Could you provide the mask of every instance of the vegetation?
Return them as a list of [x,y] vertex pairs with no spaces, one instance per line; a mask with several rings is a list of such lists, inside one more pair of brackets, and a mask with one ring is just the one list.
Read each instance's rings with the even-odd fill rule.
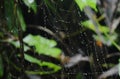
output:
[[83,78],[92,79],[119,79],[120,69],[119,65],[120,51],[120,32],[119,28],[120,16],[119,14],[120,10],[119,4],[119,0],[115,0],[110,2],[109,0],[55,0],[40,0],[42,1],[36,0],[0,0],[0,28],[1,26],[0,33],[0,79],[37,79],[38,77],[41,79],[53,78],[58,79],[85,79]]

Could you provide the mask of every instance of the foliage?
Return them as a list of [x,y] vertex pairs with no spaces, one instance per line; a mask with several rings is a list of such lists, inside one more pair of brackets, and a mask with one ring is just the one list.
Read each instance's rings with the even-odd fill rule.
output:
[[13,0],[9,1],[10,0],[5,0],[4,4],[5,8],[5,17],[8,25],[8,29],[11,30],[15,30],[13,27],[15,26],[14,21],[15,17],[14,16],[14,1]]
[[[90,21],[86,21],[82,22],[82,25],[91,30],[95,32],[96,32],[96,30],[92,22],[89,20]],[[98,28],[101,33],[108,33],[110,31],[108,27],[104,26],[103,26],[99,24]]]
[[20,8],[18,6],[17,11],[17,13],[18,19],[20,23],[20,25],[23,31],[27,30],[26,29],[26,26],[22,13]]
[[[25,45],[26,44],[32,47],[34,47],[35,52],[39,53],[37,54],[42,54],[54,57],[54,58],[58,58],[60,56],[61,52],[62,51],[58,48],[56,48],[54,47],[58,44],[53,40],[49,40],[41,36],[37,35],[36,36],[34,35],[29,34],[28,36],[27,34],[27,36],[23,38],[24,43],[25,43],[24,46],[24,51],[27,51],[31,49],[29,47]],[[9,41],[9,42],[18,48],[20,48],[20,45],[19,41]]]
[[1,55],[0,56],[0,79],[3,75],[3,71],[4,73],[3,67],[3,63]]
[[50,74],[54,73],[60,70],[61,68],[61,67],[52,63],[44,61],[39,60],[34,57],[31,56],[27,54],[25,54],[25,60],[30,61],[28,62],[37,64],[42,67],[42,66],[45,67],[43,66],[47,67],[46,66],[51,69],[54,69],[50,71],[42,71],[40,70],[38,71],[39,70],[35,71],[26,70],[24,71],[28,74],[40,74],[38,75]]
[[[5,32],[1,32],[1,36],[0,37],[2,37],[2,39],[0,40],[4,45],[4,43],[8,43],[10,46],[13,45],[17,48],[17,49],[22,50],[24,49],[23,53],[24,58],[21,59],[24,60],[25,60],[31,63],[32,64],[36,64],[41,67],[49,67],[47,68],[52,70],[50,71],[46,71],[42,70],[42,71],[38,69],[38,71],[30,70],[23,70],[27,73],[25,74],[42,74],[40,75],[47,74],[51,74],[56,72],[60,70],[61,68],[60,66],[55,64],[51,62],[44,61],[36,58],[30,55],[25,53],[26,52],[32,49],[31,48],[31,47],[35,47],[35,49],[33,49],[36,53],[40,55],[41,54],[56,58],[57,60],[61,53],[61,50],[59,48],[55,47],[57,44],[57,42],[56,41],[47,39],[39,35],[32,35],[30,34],[28,35],[24,38],[22,38],[22,33],[26,31],[26,24],[24,20],[24,17],[22,13],[21,7],[19,6],[19,2],[14,2],[14,0],[8,1],[10,0],[5,0],[4,2],[4,6],[6,22],[7,25],[5,26],[8,28],[5,28],[3,26],[2,30],[5,29],[6,32],[7,30],[8,36],[9,37],[5,38],[4,33]],[[26,6],[34,11],[35,14],[37,11],[37,5],[35,0],[23,0],[23,2]],[[1,50],[0,59],[0,77],[2,77],[4,73],[4,66],[3,61],[4,57],[2,57],[3,55],[3,51],[2,51]],[[18,67],[20,66],[15,65],[15,63],[10,60],[6,60],[7,62],[11,62],[11,66],[12,64],[14,68],[20,72],[19,70],[23,68]],[[21,58],[21,56],[20,56],[22,52],[21,51],[17,53],[15,53],[15,56],[17,56],[17,58]],[[12,52],[8,52],[12,54],[14,52],[10,51]],[[21,48],[22,44],[24,48]],[[16,52],[18,51],[14,50],[12,51]],[[10,34],[10,38],[9,36]],[[2,49],[3,50],[3,47]]]
[[[115,19],[117,18],[113,17],[112,18],[113,20],[111,20],[111,16],[114,16],[112,15],[116,12],[109,11],[112,9],[113,11],[117,11],[117,8],[119,7],[117,7],[113,9],[113,6],[117,5],[115,4],[111,1],[112,2],[108,3],[110,1],[103,1],[101,0],[101,2],[103,2],[102,6],[104,6],[104,12],[101,16],[100,18],[102,17],[102,19],[98,20],[100,19],[98,18],[97,17],[97,16],[93,10],[92,10],[93,8],[96,12],[97,10],[101,11],[101,7],[98,7],[98,10],[96,7],[96,1],[98,0],[88,0],[90,1],[84,0],[75,0],[75,1],[79,7],[82,12],[84,8],[84,11],[88,17],[89,20],[85,21],[84,20],[81,24],[86,28],[89,29],[95,33],[97,34],[93,34],[93,36],[96,41],[100,41],[101,42],[105,45],[109,46],[113,46],[117,48],[119,51],[120,53],[120,45],[117,43],[120,41],[116,42],[117,38],[118,40],[118,35],[114,29],[114,27],[117,27],[118,25],[119,24],[115,24],[119,21],[120,22],[119,20],[116,20],[116,23],[114,20]],[[106,22],[106,25],[104,26],[100,24],[100,21],[102,20],[103,22],[103,18],[104,18]],[[114,30],[112,33],[111,30]],[[120,74],[120,70],[119,71],[119,76]],[[100,47],[102,46],[100,43]],[[120,69],[120,66],[118,66],[119,68]],[[110,14],[110,15],[108,14],[109,12]],[[118,3],[119,5],[119,0]],[[105,2],[105,6],[104,4]],[[105,13],[105,17],[104,15]],[[110,5],[111,4],[113,5]],[[111,6],[108,6],[109,5]]]
[[[118,22],[117,24],[113,21],[117,19],[111,14],[120,13],[115,11],[117,11],[118,10],[111,10],[113,9],[105,6],[102,6],[104,7],[98,6],[97,1],[99,0],[74,0],[76,1],[70,0],[40,0],[40,2],[36,0],[0,0],[0,4],[2,4],[0,12],[0,22],[1,20],[0,27],[1,27],[0,32],[0,52],[1,50],[0,57],[0,78],[4,78],[5,75],[7,79],[11,79],[14,77],[15,72],[20,73],[19,77],[21,74],[30,75],[43,75],[56,73],[63,69],[64,68],[64,64],[69,63],[69,59],[73,57],[70,57],[77,53],[79,48],[81,49],[81,48],[86,49],[88,44],[84,46],[86,46],[86,48],[83,46],[88,42],[80,41],[84,38],[81,38],[79,42],[75,40],[76,41],[73,41],[75,37],[77,40],[80,35],[83,37],[82,33],[91,31],[90,37],[93,37],[92,41],[98,42],[99,40],[100,45],[98,46],[101,50],[103,46],[103,45],[107,48],[115,47],[117,51],[120,51],[119,34],[120,33],[118,29],[116,29],[119,23],[119,19],[118,17]],[[43,16],[40,18],[44,17],[44,26],[37,26],[45,28],[47,27],[52,29],[55,28],[55,30],[49,31],[38,29],[44,31],[51,35],[49,40],[46,35],[43,38],[42,33],[40,34],[34,35],[30,33],[25,34],[28,30],[28,25],[25,20],[26,14],[25,16],[23,11],[24,11],[21,4],[22,4],[23,2],[24,6],[28,8],[28,13],[24,13],[30,15],[30,18],[34,19],[31,15],[35,16],[40,19],[38,16]],[[45,55],[43,56],[54,58],[55,60],[59,60],[63,50],[65,54],[64,56],[65,60],[65,62],[58,61],[61,63],[59,64],[58,64],[48,61],[39,58],[40,55]],[[98,60],[95,56],[96,56],[100,55],[95,55],[95,52],[91,52],[90,50],[90,54],[93,55],[93,59],[91,59],[92,57],[90,56],[90,66],[96,65],[97,60]],[[81,79],[85,76],[79,71],[77,75],[76,74],[76,79]],[[109,63],[101,63],[104,65],[101,67],[106,67],[110,65]],[[62,74],[59,76],[66,77],[66,73],[65,75],[63,74],[67,72],[62,71]],[[106,58],[109,57],[109,53],[105,54],[103,52],[102,56],[104,54]],[[65,49],[59,49],[58,45],[62,45],[60,47]],[[43,14],[40,12],[37,10],[43,10]],[[109,16],[109,15],[113,16],[111,20]],[[76,4],[77,6],[80,10],[76,9]],[[106,1],[102,0],[100,0],[104,3]],[[120,65],[119,67],[119,75],[120,73]],[[91,42],[90,44],[92,48],[91,44],[95,42]],[[60,42],[61,43],[57,45],[58,42]],[[69,57],[65,56],[66,55],[71,56]],[[95,70],[91,70],[92,73]],[[40,21],[38,24],[43,22]],[[69,41],[71,42],[70,44],[69,46]],[[113,61],[112,66],[114,66]],[[69,71],[70,67],[69,69],[65,71]],[[99,75],[94,75],[95,77]],[[41,4],[39,6],[37,4]],[[97,69],[96,67],[95,72]],[[83,54],[86,55],[86,53]],[[83,66],[85,66],[84,63]],[[100,5],[103,3],[99,4]],[[116,12],[111,12],[114,11]],[[40,15],[38,14],[41,13]],[[79,29],[82,28],[84,29]],[[55,38],[54,40],[52,39]],[[96,45],[97,47],[97,42]],[[7,74],[5,73],[8,72]]]
[[[107,26],[103,26],[99,24],[98,23],[99,27],[98,25],[98,31],[99,29],[100,33],[104,33],[102,35],[103,40],[99,40],[101,39],[99,36],[99,35],[93,35],[94,39],[100,41],[102,41],[103,44],[110,46],[112,45],[112,41],[115,41],[117,38],[117,34],[115,33],[110,35],[108,34],[110,31],[108,27]],[[96,28],[95,27],[91,21],[85,21],[81,23],[83,24],[82,25],[89,29],[90,29],[96,33],[97,34],[96,32]]]
[[[82,22],[82,25],[87,28],[95,32],[97,35],[93,35],[94,39],[100,41],[104,44],[109,46],[114,45],[120,52],[120,46],[115,42],[116,40],[118,35],[115,33],[115,30],[111,35],[110,30],[112,29],[108,28],[111,26],[103,26],[100,24],[98,19],[100,18],[97,19],[95,13],[94,15],[94,11],[93,13],[90,8],[87,8],[85,9],[86,6],[88,6],[94,9],[94,10],[98,10],[95,8],[96,4],[93,5],[95,6],[90,6],[90,3],[94,2],[92,3],[96,3],[96,1],[92,0],[91,1],[91,2],[87,1],[83,0],[84,1],[85,1],[87,5],[82,4],[85,6],[81,6],[81,4],[80,6],[81,2],[77,2],[80,1],[81,0],[79,0],[77,1],[76,0],[76,2],[81,10],[82,9],[89,10],[84,12],[89,12],[87,13],[86,13],[89,19],[89,20]],[[93,15],[90,15],[91,14]]]
[[87,6],[88,6],[92,8],[96,11],[97,11],[96,4],[97,0],[75,0],[75,1],[78,5],[81,11],[83,11],[83,9]]
[[40,36],[37,36],[29,35],[27,36],[23,39],[24,42],[30,46],[36,47],[35,48],[36,52],[39,52],[37,53],[42,54],[50,56],[57,58],[59,55],[60,57],[61,50],[57,48],[54,47],[58,44],[53,40],[49,40],[44,38]]
[[37,5],[35,0],[22,0],[25,4],[27,6],[33,10],[35,14],[37,11]]
[[[35,48],[35,50],[34,48],[35,52],[39,54],[39,55],[43,54],[44,55],[50,56],[58,59],[59,55],[60,57],[61,51],[59,48],[55,48],[55,47],[57,44],[54,40],[50,40],[38,35],[34,36],[36,35],[32,35],[30,34],[28,35],[27,36],[23,38],[24,44],[25,42],[24,47],[24,51],[26,51],[30,50],[30,47],[26,46],[25,44],[29,45],[30,46]],[[53,69],[53,71],[40,71],[42,70],[38,71],[32,71],[26,70],[24,71],[28,74],[42,74],[40,75],[45,74],[50,74],[58,71],[62,68],[60,66],[56,65],[53,63],[40,60],[34,57],[27,54],[23,54],[25,55],[25,60],[27,60],[29,62],[34,64],[34,63],[42,67],[43,66],[45,66],[51,69]],[[8,41],[15,46],[17,47],[15,48],[20,48],[20,44],[19,41]]]

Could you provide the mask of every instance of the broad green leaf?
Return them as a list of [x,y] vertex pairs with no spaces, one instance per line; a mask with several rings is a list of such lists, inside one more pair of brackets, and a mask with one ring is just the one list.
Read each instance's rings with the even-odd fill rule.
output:
[[32,35],[31,34],[27,35],[24,39],[24,42],[28,43],[29,45],[33,45],[38,44],[35,46],[42,44],[44,44],[48,47],[53,47],[57,45],[57,43],[53,40],[49,40],[39,35]]
[[37,11],[37,5],[35,0],[23,0],[23,1],[25,4],[27,6],[33,10],[35,14]]
[[18,6],[17,10],[17,14],[19,22],[23,31],[27,30],[26,29],[26,26],[22,13],[20,8]]
[[[87,21],[82,22],[82,25],[87,28],[95,32],[96,32],[95,25],[94,27],[93,23],[89,20]],[[103,26],[99,24],[98,23],[99,27],[98,28],[101,33],[108,33],[109,32],[109,28],[105,26]]]
[[[47,56],[48,55],[54,57],[58,57],[60,55],[61,51],[59,48],[54,48],[56,47],[52,48],[48,48],[43,50],[41,48],[41,52],[44,52],[39,54],[44,54],[45,51]],[[36,50],[37,50],[37,49],[36,48]],[[38,51],[39,51],[39,50],[38,49]]]
[[60,55],[61,51],[59,48],[57,48],[53,47],[57,45],[57,44],[54,40],[50,40],[38,35],[34,36],[30,34],[24,38],[23,41],[29,45],[30,46],[34,46],[35,47],[35,51],[40,54],[42,54],[54,57],[56,58],[57,57]]
[[79,7],[82,12],[83,10],[86,6],[88,6],[95,10],[96,11],[97,11],[96,4],[97,0],[75,0],[75,1]]
[[0,57],[0,77],[4,76],[3,75],[3,70],[4,72],[3,68],[4,70],[3,65],[1,54]]
[[[38,35],[34,36],[30,34],[24,38],[23,41],[30,46],[31,46],[35,47],[35,51],[39,54],[42,54],[54,57],[56,58],[59,57],[60,53],[61,55],[61,50],[60,49],[55,47],[57,44],[54,40],[50,40]],[[15,46],[16,48],[20,48],[20,44],[19,41],[7,41],[9,42]],[[30,49],[28,46],[24,45],[24,51],[26,51]]]
[[32,63],[36,64],[40,66],[46,66],[51,69],[53,70],[49,71],[40,71],[42,70],[38,71],[40,70],[36,71],[32,71],[28,70],[30,71],[26,70],[27,75],[28,74],[41,74],[39,75],[46,74],[50,74],[56,72],[61,69],[61,67],[52,63],[43,61],[40,60],[27,54],[25,54],[25,60],[26,60]]

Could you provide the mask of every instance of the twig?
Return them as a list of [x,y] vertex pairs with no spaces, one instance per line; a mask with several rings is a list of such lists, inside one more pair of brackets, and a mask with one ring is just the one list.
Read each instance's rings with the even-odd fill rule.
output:
[[113,22],[113,18],[116,16],[116,12],[118,8],[120,0],[117,0],[116,5],[115,3],[116,6],[114,10],[112,20]]
[[119,64],[115,66],[102,74],[97,78],[100,79],[105,79],[110,76],[115,74],[119,74],[118,73]]
[[69,60],[65,65],[65,67],[71,67],[77,64],[81,61],[85,61],[90,62],[90,58],[87,56],[85,56],[85,57],[80,54],[78,54],[76,55],[72,57],[71,56]]

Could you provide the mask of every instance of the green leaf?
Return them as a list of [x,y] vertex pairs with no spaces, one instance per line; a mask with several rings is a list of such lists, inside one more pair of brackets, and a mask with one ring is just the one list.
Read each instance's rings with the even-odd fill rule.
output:
[[23,41],[29,45],[30,46],[34,46],[35,47],[35,51],[40,54],[42,54],[54,57],[56,58],[57,57],[61,54],[61,50],[59,48],[55,48],[55,47],[57,44],[54,40],[50,40],[38,35],[34,36],[30,34],[24,38]]
[[[9,43],[10,43],[16,47],[16,48],[20,48],[20,42],[18,41],[9,41]],[[30,49],[28,46],[24,45],[24,50],[25,52]]]
[[25,4],[27,6],[33,10],[35,14],[37,11],[37,5],[35,0],[23,0],[23,1]]
[[[55,47],[57,44],[54,40],[50,40],[38,35],[34,36],[30,34],[24,38],[23,41],[30,46],[36,47],[35,48],[35,50],[38,54],[42,54],[50,56],[57,58],[60,56],[61,52],[61,50],[60,49]],[[12,44],[17,48],[20,48],[20,45],[19,41],[15,41],[11,40],[13,41],[7,41]],[[28,46],[24,45],[24,51],[26,51],[30,49]]]
[[110,32],[110,31],[109,27],[105,26],[99,25],[99,29],[101,33],[106,33]]
[[3,70],[4,72],[3,68],[3,64],[1,54],[0,57],[0,77],[4,76],[3,75]]
[[11,30],[15,30],[14,27],[15,27],[14,20],[15,20],[14,15],[14,0],[5,0],[4,3],[5,10],[4,8],[5,12],[5,17],[7,22],[8,28],[11,32]]
[[28,74],[41,74],[39,75],[46,74],[50,74],[56,72],[61,69],[61,67],[52,63],[43,61],[40,60],[27,54],[25,54],[25,60],[26,60],[32,63],[37,64],[40,66],[46,66],[51,69],[53,70],[49,71],[43,71],[39,70],[41,71],[37,70],[39,71],[34,71],[26,70],[25,72]]
[[[95,32],[96,32],[96,30],[94,24],[90,21],[92,20],[89,20],[82,22],[82,25],[87,28]],[[109,28],[105,26],[103,26],[99,24],[98,23],[99,27],[98,28],[101,33],[108,33],[109,32]]]
[[18,6],[17,10],[17,14],[19,22],[23,31],[27,30],[26,29],[26,26],[22,13],[20,8]]
[[45,5],[55,13],[56,13],[56,9],[54,3],[51,2],[51,0],[44,0]]
[[82,12],[83,10],[86,6],[88,6],[95,10],[96,11],[97,11],[96,4],[97,0],[75,0],[75,1],[79,7]]
[[78,73],[76,76],[76,79],[83,79],[83,77],[82,73]]
[[90,21],[92,20],[88,20],[81,23],[84,27],[85,27],[95,32],[95,28],[92,22]]

